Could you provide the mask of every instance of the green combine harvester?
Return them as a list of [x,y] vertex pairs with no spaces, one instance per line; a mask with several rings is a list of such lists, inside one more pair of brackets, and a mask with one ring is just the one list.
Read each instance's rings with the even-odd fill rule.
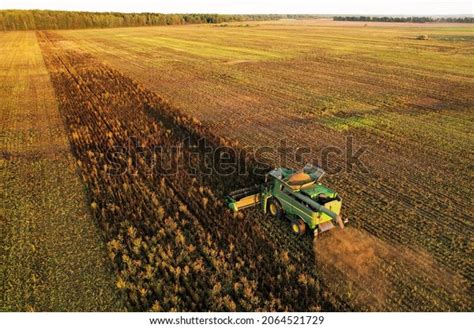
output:
[[338,225],[342,230],[347,220],[343,222],[340,213],[342,204],[342,200],[339,195],[319,182],[324,174],[323,169],[307,164],[302,170],[296,170],[285,168],[278,168],[270,171],[265,178],[265,183],[232,192],[226,197],[225,202],[230,209],[236,212],[242,209],[260,205],[264,213],[268,212],[273,216],[279,218],[287,218],[291,225],[292,232],[296,235],[303,235],[308,228],[313,231],[315,237],[320,233],[331,229]]

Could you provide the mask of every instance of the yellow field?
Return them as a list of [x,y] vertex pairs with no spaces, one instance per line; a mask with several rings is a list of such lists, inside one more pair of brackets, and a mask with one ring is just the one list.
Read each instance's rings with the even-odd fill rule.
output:
[[0,33],[2,48],[0,55],[0,89],[1,137],[0,141],[2,205],[1,220],[1,255],[0,278],[2,282],[0,292],[1,296],[0,311],[73,311],[122,310],[114,290],[111,270],[106,261],[106,248],[86,206],[84,188],[79,179],[74,161],[70,153],[69,146],[47,70],[34,32]]

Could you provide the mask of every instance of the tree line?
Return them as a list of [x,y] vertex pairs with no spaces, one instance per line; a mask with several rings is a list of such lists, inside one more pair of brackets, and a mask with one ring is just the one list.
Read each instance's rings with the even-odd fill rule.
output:
[[100,12],[82,12],[62,11],[40,10],[0,10],[0,30],[8,31],[15,30],[42,30],[65,29],[102,28],[144,26],[169,25],[200,24],[206,24],[250,20],[300,19],[307,18],[315,18],[318,16],[312,15],[229,15],[207,14],[171,14],[149,13],[122,13],[110,12],[106,13]]
[[386,16],[382,17],[368,16],[336,16],[332,18],[335,21],[353,21],[376,22],[404,22],[423,23],[432,22],[467,23],[474,23],[474,17],[430,17],[426,16],[422,17],[391,17]]

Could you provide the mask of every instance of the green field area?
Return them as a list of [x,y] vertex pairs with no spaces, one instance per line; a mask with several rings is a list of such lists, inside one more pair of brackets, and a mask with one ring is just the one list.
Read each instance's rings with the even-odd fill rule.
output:
[[[374,24],[365,27],[363,23],[341,23],[323,21],[299,21],[261,22],[238,24],[116,29],[60,32],[66,39],[64,48],[78,48],[92,53],[166,97],[174,104],[236,137],[241,137],[240,125],[247,125],[246,133],[253,136],[255,127],[262,132],[259,120],[284,119],[294,117],[304,117],[338,130],[356,127],[374,130],[374,122],[396,122],[400,127],[410,123],[416,139],[426,143],[441,142],[441,146],[464,149],[468,146],[466,136],[460,138],[458,131],[463,132],[463,115],[472,105],[472,85],[474,61],[472,54],[474,31],[469,25],[449,27],[444,25]],[[417,114],[431,125],[429,129],[411,124],[413,116]],[[416,40],[419,35],[428,35],[429,40]],[[390,126],[391,133],[397,133],[398,126]],[[238,136],[232,132],[239,131]]]

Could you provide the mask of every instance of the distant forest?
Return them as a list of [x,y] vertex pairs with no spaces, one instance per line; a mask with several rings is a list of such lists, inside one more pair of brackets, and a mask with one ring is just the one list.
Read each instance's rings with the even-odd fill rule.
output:
[[350,21],[383,22],[408,22],[419,23],[436,22],[469,23],[474,23],[474,17],[448,17],[444,18],[424,17],[385,17],[363,16],[337,16],[332,18],[336,21]]
[[315,15],[228,15],[206,14],[170,14],[148,13],[135,13],[131,14],[123,13],[79,12],[39,10],[0,10],[0,30],[6,31],[17,30],[38,30],[61,29],[105,28],[118,27],[148,26],[165,25],[174,25],[229,22],[236,21],[259,20],[294,19],[313,18],[320,17]]

